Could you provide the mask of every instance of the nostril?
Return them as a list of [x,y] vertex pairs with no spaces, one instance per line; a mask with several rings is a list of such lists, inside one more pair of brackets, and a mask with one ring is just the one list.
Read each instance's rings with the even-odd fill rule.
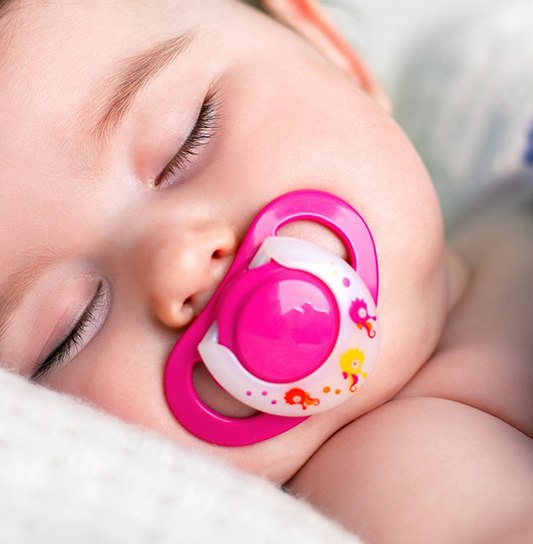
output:
[[212,254],[212,259],[215,260],[221,259],[223,256],[223,254],[221,250],[217,249]]
[[176,319],[175,326],[182,327],[188,326],[191,322],[196,316],[198,312],[193,305],[192,296],[182,302],[179,312],[179,317]]

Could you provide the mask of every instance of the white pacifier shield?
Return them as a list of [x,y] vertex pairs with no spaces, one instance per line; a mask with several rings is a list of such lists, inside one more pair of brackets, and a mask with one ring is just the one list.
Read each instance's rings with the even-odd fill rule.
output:
[[[336,255],[307,241],[285,237],[267,237],[249,265],[250,272],[273,261],[282,267],[309,273],[325,285],[336,304],[339,318],[338,325],[338,335],[329,355],[307,375],[295,381],[270,381],[260,378],[246,368],[231,349],[219,343],[219,332],[217,323],[213,323],[198,346],[198,350],[207,368],[217,382],[235,398],[259,411],[281,416],[298,417],[320,413],[335,407],[351,398],[369,376],[377,358],[379,339],[379,329],[374,300],[356,271],[345,261]],[[291,352],[285,355],[290,360]]]

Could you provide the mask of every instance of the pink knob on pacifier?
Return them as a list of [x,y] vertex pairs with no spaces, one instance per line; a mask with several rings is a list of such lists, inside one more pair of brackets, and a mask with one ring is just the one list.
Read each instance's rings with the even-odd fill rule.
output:
[[[263,209],[253,222],[228,273],[208,304],[175,346],[166,364],[164,385],[167,402],[176,419],[193,434],[206,441],[225,446],[246,445],[271,438],[303,422],[307,416],[328,410],[351,398],[366,380],[377,357],[379,330],[376,311],[378,288],[377,258],[371,234],[363,219],[345,202],[332,195],[317,191],[299,191],[281,196]],[[193,367],[202,361],[215,381],[233,397],[257,410],[256,415],[241,419],[224,416],[208,406],[197,395],[192,379]],[[285,224],[300,220],[315,221],[331,229],[345,243],[349,262],[309,242],[276,235]]]
[[332,294],[325,284],[309,273],[282,267],[273,261],[261,267],[253,269],[247,273],[238,275],[227,287],[217,310],[218,320],[219,343],[232,351],[247,370],[262,380],[275,383],[286,383],[300,380],[318,369],[329,356],[338,337],[339,325],[338,309]]

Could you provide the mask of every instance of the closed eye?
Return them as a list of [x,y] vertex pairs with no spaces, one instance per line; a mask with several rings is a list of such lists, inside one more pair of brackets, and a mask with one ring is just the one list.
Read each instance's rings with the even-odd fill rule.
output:
[[218,129],[218,116],[219,102],[217,92],[212,92],[206,96],[201,108],[195,124],[192,130],[184,143],[156,179],[153,184],[153,188],[157,189],[174,184],[177,178],[183,175],[201,149],[207,145]]
[[83,312],[81,316],[63,341],[62,340],[44,360],[33,365],[35,369],[29,380],[37,381],[43,378],[60,365],[72,359],[83,349],[99,330],[106,317],[109,297],[102,281],[99,285],[93,298]]

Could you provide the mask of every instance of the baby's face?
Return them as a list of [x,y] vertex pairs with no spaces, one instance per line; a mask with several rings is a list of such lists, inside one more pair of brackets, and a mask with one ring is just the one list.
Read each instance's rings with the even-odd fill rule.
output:
[[[253,217],[265,203],[286,192],[309,187],[329,191],[350,202],[363,215],[374,236],[379,258],[382,347],[377,367],[363,389],[344,406],[314,418],[275,439],[246,448],[218,448],[216,453],[245,468],[279,481],[286,479],[335,431],[355,417],[390,398],[422,364],[436,344],[445,313],[446,288],[440,215],[429,178],[409,143],[384,111],[294,32],[233,0],[160,0],[156,2],[85,0],[74,2],[38,2],[9,13],[2,22],[0,73],[0,250],[1,360],[6,366],[49,387],[81,397],[119,417],[155,429],[190,447],[212,449],[181,429],[167,407],[163,393],[163,371],[169,352],[188,324],[203,307],[225,273]],[[196,381],[205,401],[230,414],[244,414],[243,408],[231,401],[200,370]],[[304,225],[297,234],[338,250],[337,240]]]

